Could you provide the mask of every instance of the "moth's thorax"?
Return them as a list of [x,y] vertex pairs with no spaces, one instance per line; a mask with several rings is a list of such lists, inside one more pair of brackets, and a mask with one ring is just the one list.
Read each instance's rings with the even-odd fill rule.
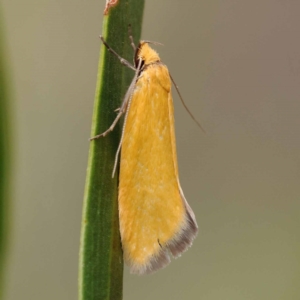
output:
[[144,65],[146,65],[160,61],[160,58],[157,52],[151,48],[147,42],[141,41],[138,47],[138,49],[136,55],[137,60],[141,59],[144,63]]

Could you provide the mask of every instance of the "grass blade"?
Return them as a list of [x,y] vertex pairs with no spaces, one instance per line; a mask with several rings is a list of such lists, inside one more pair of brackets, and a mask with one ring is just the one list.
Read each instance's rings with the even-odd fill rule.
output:
[[[117,197],[118,189],[118,174],[111,178],[115,156],[120,138],[120,126],[116,126],[115,130],[104,138],[91,142],[90,147],[83,210],[80,254],[79,277],[79,300],[122,299],[123,271],[123,258],[119,230]],[[133,71],[126,68],[102,45],[100,55],[91,136],[98,134],[106,130],[112,123],[116,115],[114,111],[119,106],[133,75]],[[120,0],[116,6],[111,8],[104,18],[102,35],[109,45],[124,58],[132,61],[133,53],[128,36],[128,25],[131,24],[136,44],[140,36],[144,1],[140,0]]]
[[4,282],[6,254],[8,233],[8,219],[9,213],[8,209],[9,203],[10,166],[9,151],[9,140],[10,132],[9,128],[8,105],[9,98],[8,91],[8,79],[5,62],[4,46],[3,42],[2,29],[0,35],[0,299],[2,299],[4,291]]

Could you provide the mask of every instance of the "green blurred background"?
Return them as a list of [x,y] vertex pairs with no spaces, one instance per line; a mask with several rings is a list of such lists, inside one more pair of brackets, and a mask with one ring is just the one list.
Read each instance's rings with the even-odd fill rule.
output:
[[[186,112],[175,94],[176,126],[180,176],[183,190],[197,217],[199,228],[199,234],[192,248],[167,268],[151,276],[132,276],[125,268],[124,299],[194,299],[217,300],[300,299],[299,281],[300,277],[300,133],[300,42],[299,38],[300,18],[300,2],[290,0],[256,0],[252,1],[222,0],[199,1],[151,0],[146,3],[142,38],[160,42],[165,46],[156,48],[175,79],[188,106],[206,130],[206,136],[201,132]],[[7,279],[6,300],[59,299],[77,299],[78,255],[82,204],[86,170],[94,93],[97,70],[103,9],[106,1],[36,0],[3,0],[2,4],[14,90],[13,116],[14,144],[14,183],[11,240]]]

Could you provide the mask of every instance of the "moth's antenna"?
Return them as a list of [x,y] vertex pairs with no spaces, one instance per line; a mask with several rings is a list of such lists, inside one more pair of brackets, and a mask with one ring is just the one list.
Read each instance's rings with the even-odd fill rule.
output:
[[163,44],[158,42],[146,40],[143,40],[143,42],[155,45],[164,46]]
[[204,129],[201,125],[193,115],[190,110],[189,110],[182,97],[178,87],[173,78],[171,75],[172,74],[169,74],[172,81],[178,94],[181,101],[183,105],[191,117],[202,131],[206,134],[205,130]]

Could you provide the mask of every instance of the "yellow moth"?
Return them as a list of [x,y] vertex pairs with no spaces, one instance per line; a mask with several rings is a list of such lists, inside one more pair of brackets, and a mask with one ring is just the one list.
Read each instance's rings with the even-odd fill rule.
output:
[[104,44],[110,52],[117,56],[122,63],[135,71],[135,75],[131,83],[115,120],[107,131],[92,138],[91,140],[104,136],[112,130],[124,112],[125,115],[123,130],[119,148],[116,155],[114,174],[120,149],[121,151],[119,181],[119,193],[118,197],[120,228],[124,259],[130,268],[131,273],[140,274],[148,274],[166,266],[170,263],[170,256],[177,257],[191,245],[197,233],[198,228],[194,213],[185,198],[179,181],[174,126],[174,112],[171,91],[171,78],[167,67],[161,62],[158,54],[149,45],[149,41],[141,41],[136,48],[131,37],[131,44],[135,51],[135,66],[130,64],[109,47],[102,37],[101,38]]

